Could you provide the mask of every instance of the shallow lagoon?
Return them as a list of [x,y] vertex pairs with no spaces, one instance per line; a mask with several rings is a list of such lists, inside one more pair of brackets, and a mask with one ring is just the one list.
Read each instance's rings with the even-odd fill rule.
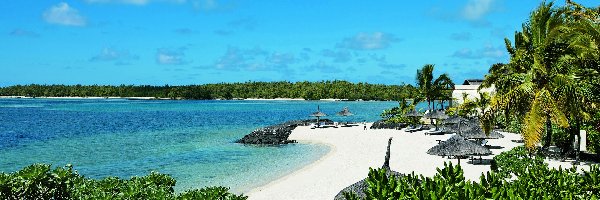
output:
[[[257,128],[294,119],[311,119],[307,116],[316,110],[317,105],[334,120],[347,121],[376,121],[382,110],[396,106],[397,102],[282,101],[171,101],[108,99],[0,99],[0,171],[13,172],[33,163],[49,163],[59,167],[71,163],[79,173],[91,178],[102,178],[108,176],[118,176],[124,178],[144,175],[152,171],[156,171],[172,175],[177,181],[176,191],[181,191],[185,189],[216,185],[231,187],[233,192],[245,192],[300,168],[327,153],[327,147],[319,145],[296,144],[268,147],[248,146],[234,143],[235,140]],[[332,115],[347,106],[356,115],[345,117]]]

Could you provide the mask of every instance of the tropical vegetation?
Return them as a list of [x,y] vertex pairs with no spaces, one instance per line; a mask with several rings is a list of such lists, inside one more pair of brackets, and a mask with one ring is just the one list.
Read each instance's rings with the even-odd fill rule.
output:
[[[481,87],[495,86],[496,91],[490,103],[491,108],[497,116],[489,117],[507,126],[519,127],[527,148],[532,151],[536,149],[536,144],[542,141],[542,149],[546,150],[550,145],[558,143],[552,137],[559,132],[566,132],[570,141],[574,141],[576,135],[579,140],[579,129],[586,128],[596,138],[600,129],[598,115],[599,109],[598,105],[600,58],[600,8],[587,8],[568,0],[566,6],[556,8],[552,2],[548,3],[544,2],[535,10],[531,14],[528,21],[524,23],[521,30],[515,33],[513,41],[505,39],[506,47],[511,59],[506,63],[493,64]],[[572,149],[572,142],[564,142],[560,146],[566,154],[570,152],[580,152]],[[598,140],[591,139],[589,143],[596,151]]]
[[100,180],[86,178],[74,171],[71,165],[52,169],[50,165],[44,164],[33,164],[13,173],[0,173],[0,199],[112,199],[175,199],[179,200],[202,199],[243,200],[248,198],[243,195],[238,195],[230,193],[228,188],[217,186],[191,190],[176,194],[174,190],[176,180],[167,175],[154,172],[142,177],[133,177],[130,179],[122,179],[115,177],[108,177]]
[[256,82],[234,83],[225,83],[198,85],[177,86],[123,85],[118,86],[102,85],[39,85],[35,84],[27,85],[19,85],[4,87],[0,88],[0,96],[54,97],[150,97],[180,99],[214,99],[255,98],[273,99],[274,98],[301,98],[309,100],[328,99],[330,98],[356,100],[360,99],[365,100],[398,100],[416,95],[418,90],[410,85],[391,85],[360,83],[353,83],[346,81],[337,81],[332,81],[310,82],[306,81],[302,82],[288,82],[284,81],[276,82]]
[[405,117],[404,114],[415,109],[417,104],[423,101],[428,102],[428,110],[436,110],[436,102],[443,106],[439,109],[443,109],[446,101],[452,101],[452,92],[454,88],[454,84],[447,73],[443,73],[434,79],[433,71],[435,66],[432,64],[427,64],[417,71],[416,78],[416,92],[413,92],[410,100],[403,98],[399,101],[399,106],[384,111],[381,115],[385,122],[390,123],[409,123],[414,124],[417,119],[413,117]]
[[[479,182],[466,180],[461,166],[444,163],[444,168],[438,168],[437,173],[432,177],[425,177],[421,175],[409,174],[399,177],[387,176],[384,169],[370,169],[365,190],[366,199],[596,199],[600,198],[600,167],[596,165],[591,165],[589,171],[578,171],[576,167],[567,169],[557,168],[550,168],[543,162],[543,158],[538,156],[530,157],[526,147],[520,146],[494,157],[492,171],[481,175]],[[344,193],[346,199],[352,200],[359,199],[355,193]]]
[[435,105],[435,101],[442,101],[442,107],[443,105],[443,101],[450,101],[452,98],[452,91],[454,88],[454,84],[447,73],[440,74],[434,81],[434,77],[433,73],[434,69],[434,64],[425,64],[421,69],[417,70],[416,78],[417,82],[416,86],[420,92],[420,96],[425,99],[428,103],[429,109],[434,110],[436,109]]

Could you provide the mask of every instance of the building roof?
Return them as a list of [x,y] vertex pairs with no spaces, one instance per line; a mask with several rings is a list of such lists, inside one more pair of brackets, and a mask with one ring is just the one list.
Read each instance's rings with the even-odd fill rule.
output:
[[483,81],[483,79],[466,79],[463,83],[463,85],[481,85]]

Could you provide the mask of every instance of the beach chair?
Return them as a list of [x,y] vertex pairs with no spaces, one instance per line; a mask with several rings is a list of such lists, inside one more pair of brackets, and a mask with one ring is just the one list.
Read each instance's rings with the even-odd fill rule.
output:
[[412,129],[409,129],[406,131],[410,132],[414,132],[418,131],[423,130],[423,125],[418,125],[418,126]]
[[488,142],[488,140],[485,140],[485,139],[481,141],[481,146],[487,147],[486,146]]
[[444,131],[440,129],[441,130],[435,130],[426,132],[425,135],[444,135],[445,133],[445,131]]

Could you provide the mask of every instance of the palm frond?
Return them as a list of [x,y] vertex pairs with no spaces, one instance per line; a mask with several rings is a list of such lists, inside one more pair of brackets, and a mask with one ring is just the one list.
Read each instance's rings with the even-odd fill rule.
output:
[[531,150],[535,149],[536,144],[540,142],[544,128],[543,126],[546,119],[546,115],[544,112],[542,99],[539,98],[540,94],[536,93],[531,109],[527,113],[525,117],[523,122],[524,126],[522,131],[521,131],[526,147]]

